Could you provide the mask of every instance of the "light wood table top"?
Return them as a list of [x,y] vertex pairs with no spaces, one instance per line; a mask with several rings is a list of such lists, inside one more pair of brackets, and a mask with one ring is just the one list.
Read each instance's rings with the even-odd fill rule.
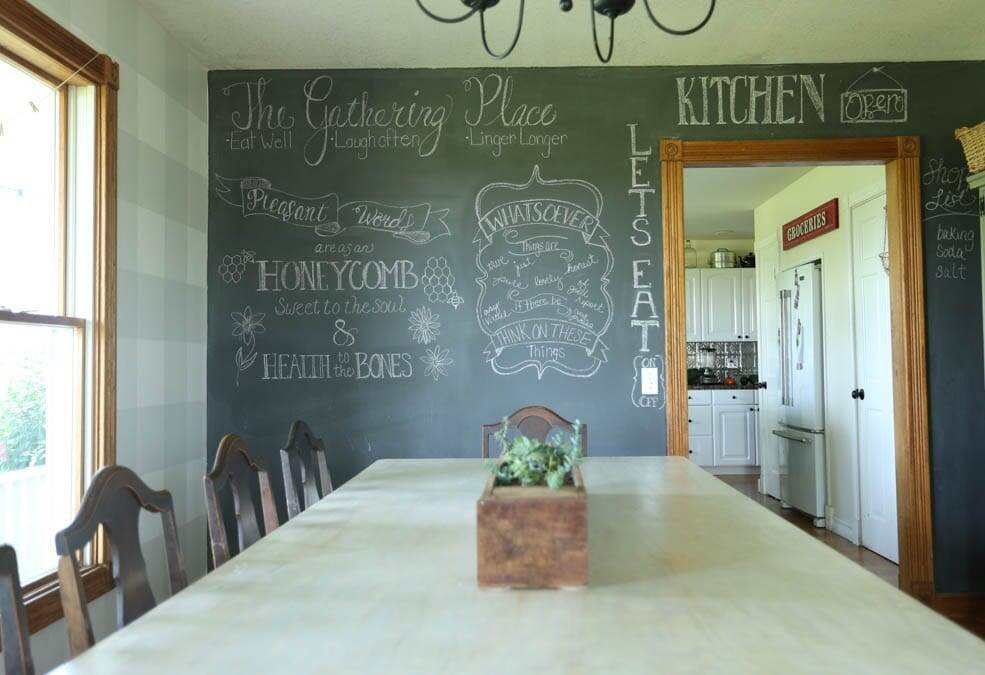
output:
[[233,560],[57,671],[61,673],[408,673],[462,675],[470,673],[929,673],[983,672],[985,644],[689,462],[678,458],[592,458],[582,467],[589,496],[590,587],[568,591],[479,590],[476,583],[476,503],[488,474],[479,460],[383,460]]

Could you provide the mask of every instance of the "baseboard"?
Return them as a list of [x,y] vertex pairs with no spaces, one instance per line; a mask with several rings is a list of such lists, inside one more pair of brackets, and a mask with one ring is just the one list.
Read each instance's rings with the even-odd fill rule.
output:
[[703,467],[705,470],[714,475],[758,475],[760,472],[760,468],[756,466],[723,466],[719,467]]
[[[836,534],[850,541],[856,545],[860,545],[857,528],[851,523],[835,517],[831,517],[829,521],[831,524],[831,530]],[[833,508],[831,511],[833,515]]]
[[946,616],[955,620],[976,619],[985,620],[985,593],[935,593],[931,599],[929,604],[935,609]]

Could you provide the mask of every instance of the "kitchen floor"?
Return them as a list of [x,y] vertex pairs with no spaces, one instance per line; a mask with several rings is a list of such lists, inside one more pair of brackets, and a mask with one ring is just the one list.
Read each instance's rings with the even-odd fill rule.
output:
[[782,509],[778,499],[758,493],[757,488],[758,475],[720,475],[719,478],[740,492],[832,548],[849,558],[888,583],[898,587],[898,565],[863,547],[859,546],[827,529],[815,528],[810,518],[793,509]]

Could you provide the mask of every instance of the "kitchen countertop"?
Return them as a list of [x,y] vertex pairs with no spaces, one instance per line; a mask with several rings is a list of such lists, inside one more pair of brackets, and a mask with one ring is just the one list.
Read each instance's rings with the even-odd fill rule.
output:
[[716,384],[688,384],[687,387],[690,390],[704,390],[708,389],[713,390],[755,390],[760,388],[758,384],[740,385],[730,385],[720,383]]

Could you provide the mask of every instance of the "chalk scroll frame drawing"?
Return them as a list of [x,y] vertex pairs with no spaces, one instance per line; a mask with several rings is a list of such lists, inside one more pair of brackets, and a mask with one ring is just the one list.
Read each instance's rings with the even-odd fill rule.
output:
[[473,243],[477,245],[476,261],[480,291],[476,307],[478,326],[490,340],[484,353],[494,372],[505,376],[531,368],[540,380],[549,369],[570,377],[592,377],[606,360],[607,347],[602,340],[612,321],[613,302],[607,289],[614,259],[607,241],[609,234],[601,224],[603,197],[597,186],[580,179],[543,180],[536,165],[525,183],[493,182],[480,190],[475,200],[477,231]]
[[661,185],[664,228],[663,245],[666,336],[667,454],[688,457],[684,271],[684,168],[699,166],[749,166],[836,163],[883,163],[886,169],[892,337],[893,379],[894,395],[898,515],[899,525],[899,585],[902,590],[945,611],[945,599],[935,591],[934,580],[930,473],[923,230],[921,199],[920,139],[915,136],[890,137],[721,141],[666,139],[661,143]]
[[369,229],[417,244],[426,244],[438,238],[451,234],[445,221],[449,209],[434,210],[429,202],[407,205],[395,205],[369,200],[342,202],[338,194],[332,193],[310,197],[299,196],[273,187],[272,182],[262,176],[233,179],[225,178],[216,174],[216,194],[226,203],[241,209],[244,217],[265,216],[285,224],[312,229],[319,236],[332,237],[357,228]]

